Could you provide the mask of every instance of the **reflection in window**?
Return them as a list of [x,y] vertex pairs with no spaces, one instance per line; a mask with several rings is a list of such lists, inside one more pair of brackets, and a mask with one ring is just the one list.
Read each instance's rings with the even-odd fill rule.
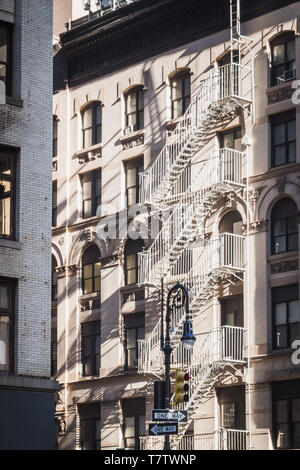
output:
[[283,198],[275,205],[271,213],[271,239],[272,245],[271,250],[272,254],[277,254],[290,251],[298,250],[298,226],[297,207],[294,201],[289,198]]
[[100,251],[95,245],[91,245],[84,253],[82,263],[82,272],[83,290],[83,294],[87,294],[95,292],[100,292],[101,286],[101,272]]
[[102,107],[100,102],[94,102],[86,107],[82,113],[82,124],[83,144],[83,148],[88,148],[101,142],[102,138]]

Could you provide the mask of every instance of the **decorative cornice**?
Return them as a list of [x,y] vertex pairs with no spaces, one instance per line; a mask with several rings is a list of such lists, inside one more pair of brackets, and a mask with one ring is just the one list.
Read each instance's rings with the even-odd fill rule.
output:
[[[269,223],[268,219],[261,219],[263,220],[259,220],[250,222],[249,227],[249,231],[251,234],[255,233],[264,232],[268,231],[268,223]],[[242,229],[243,229],[243,233],[246,234],[247,230],[247,225],[245,224],[243,224]]]
[[299,263],[298,258],[294,258],[296,259],[292,259],[284,260],[279,262],[273,263],[270,264],[271,268],[271,274],[275,274],[293,271],[298,270],[299,266]]
[[291,99],[292,96],[294,92],[294,90],[291,85],[291,81],[290,83],[284,86],[282,85],[272,90],[272,89],[267,90],[268,100],[268,105],[272,105],[282,101]]

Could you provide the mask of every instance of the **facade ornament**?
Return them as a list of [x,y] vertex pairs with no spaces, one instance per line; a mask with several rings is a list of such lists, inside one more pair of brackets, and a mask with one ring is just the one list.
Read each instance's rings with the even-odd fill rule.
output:
[[[249,188],[249,200],[252,210],[254,211],[256,207],[257,202],[261,194],[266,187],[267,186],[259,186],[257,187],[253,187]],[[247,190],[245,190],[245,196],[247,196]]]
[[[249,227],[249,232],[252,233],[257,233],[261,232],[268,231],[268,226],[269,222],[268,219],[261,219],[263,220],[258,220],[250,222]],[[243,234],[246,235],[247,231],[247,224],[243,224],[242,226]]]
[[286,180],[286,175],[282,176],[281,176],[277,178],[276,179],[276,184],[278,191],[280,194],[284,192],[285,190],[285,186],[287,181]]
[[58,170],[58,162],[57,160],[53,160],[52,165],[52,171],[54,172]]
[[59,416],[55,418],[55,422],[58,428],[58,435],[61,436],[65,436],[67,432],[67,425],[66,421],[63,417]]
[[71,275],[77,272],[78,269],[79,271],[79,266],[75,264],[74,265],[70,265],[67,267],[68,271],[68,274]]
[[144,135],[140,135],[140,136],[133,137],[129,139],[122,143],[123,150],[127,150],[141,145],[144,145]]
[[277,103],[282,101],[291,99],[292,96],[294,92],[294,90],[291,86],[291,84],[286,85],[288,86],[282,87],[281,87],[269,93],[268,94],[268,105],[276,104]]
[[271,264],[271,274],[275,274],[287,272],[299,270],[298,269],[299,266],[298,259],[289,259],[291,260],[286,260]]
[[103,158],[102,157],[102,147],[97,147],[97,148],[85,151],[81,151],[76,153],[77,158],[80,165],[94,161],[97,159]]
[[66,272],[66,266],[58,266],[60,267],[56,267],[55,270],[58,275],[64,275]]
[[61,247],[64,243],[64,237],[61,237],[58,241],[58,242]]
[[89,228],[85,228],[84,231],[84,236],[86,240],[90,242],[92,239],[92,230],[89,226]]

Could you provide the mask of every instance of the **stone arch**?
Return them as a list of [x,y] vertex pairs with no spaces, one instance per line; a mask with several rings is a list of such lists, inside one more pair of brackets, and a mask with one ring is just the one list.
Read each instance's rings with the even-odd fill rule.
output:
[[101,239],[97,236],[96,232],[88,229],[80,232],[75,238],[71,246],[68,257],[68,265],[80,265],[82,255],[85,250],[89,245],[94,244],[99,248],[100,252],[102,258],[109,256],[108,250],[105,241]]
[[51,243],[51,248],[52,246],[51,253],[54,257],[55,257],[56,261],[58,267],[63,266],[64,263],[63,258],[63,257],[59,248],[53,243]]
[[257,219],[260,220],[269,219],[271,211],[274,206],[278,200],[282,198],[287,197],[291,198],[296,204],[299,211],[299,191],[300,187],[296,183],[290,182],[285,182],[284,185],[283,191],[279,190],[278,183],[269,188],[261,197],[257,205]]

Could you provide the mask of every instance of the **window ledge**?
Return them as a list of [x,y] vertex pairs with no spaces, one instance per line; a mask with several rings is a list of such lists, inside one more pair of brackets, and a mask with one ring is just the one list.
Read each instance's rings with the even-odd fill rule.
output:
[[271,255],[268,257],[268,261],[270,262],[274,262],[284,260],[298,258],[298,250],[294,251],[287,252]]
[[24,103],[22,99],[15,97],[11,97],[7,96],[6,99],[6,104],[22,108]]
[[81,149],[75,152],[73,158],[79,160],[79,163],[86,163],[90,161],[96,160],[98,158],[102,158],[102,147],[103,147],[102,143],[98,143],[88,148]]
[[3,247],[14,249],[21,250],[21,246],[22,246],[20,242],[13,240],[4,239],[0,238],[0,246]]
[[100,299],[100,290],[99,292],[95,292],[87,294],[83,294],[78,297],[78,300],[81,301],[87,300],[91,300],[95,299],[99,297]]
[[[139,130],[131,132],[125,135],[126,134],[121,135],[120,137],[120,141],[122,144],[130,140],[136,139],[136,138],[144,136],[145,132],[145,130],[144,128]],[[124,128],[122,132],[124,133]]]
[[291,86],[292,82],[296,80],[296,78],[294,78],[290,80],[282,83],[278,85],[274,85],[266,88],[266,92],[267,94],[272,93],[275,91],[280,90],[283,88]]

